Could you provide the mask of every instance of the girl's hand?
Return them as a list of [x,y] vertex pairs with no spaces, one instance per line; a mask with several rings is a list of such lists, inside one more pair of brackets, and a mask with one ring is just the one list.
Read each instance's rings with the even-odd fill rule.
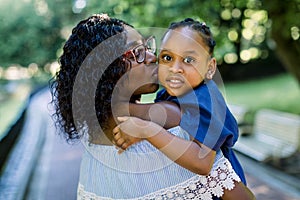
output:
[[118,153],[122,153],[124,151],[133,144],[138,142],[141,141],[141,138],[137,138],[129,135],[122,131],[120,127],[118,126],[113,129],[113,143],[118,147],[116,148],[120,148],[118,152]]
[[134,120],[139,120],[138,118],[128,117],[118,117],[118,121],[121,122],[120,124],[113,129],[113,136],[114,144],[121,149],[117,152],[121,153],[124,151],[133,144],[138,142],[142,140],[142,138],[138,135],[137,134],[137,130],[139,129],[135,129],[135,124]]
[[135,143],[141,141],[142,139],[150,137],[158,133],[158,130],[162,129],[162,127],[152,122],[140,119],[141,118],[131,117],[119,117],[117,118],[121,123],[113,129],[113,137],[115,145],[123,150],[125,150],[130,146]]

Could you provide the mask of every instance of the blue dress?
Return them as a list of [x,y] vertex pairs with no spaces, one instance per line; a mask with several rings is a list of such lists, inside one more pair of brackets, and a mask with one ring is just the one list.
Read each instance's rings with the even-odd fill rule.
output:
[[[171,160],[147,141],[145,140],[133,145],[120,155],[114,146],[89,144],[84,138],[85,151],[83,155],[80,172],[77,197],[78,200],[123,199],[135,199],[139,200],[152,199],[201,199],[206,200],[219,199],[223,194],[224,189],[231,190],[234,186],[234,181],[240,182],[239,177],[232,168],[230,162],[219,152],[216,157],[212,170],[208,176],[202,176],[194,173],[182,167]],[[168,130],[171,133],[186,140],[190,140],[190,135],[178,126]]]
[[241,179],[244,184],[246,184],[245,176],[242,168],[232,148],[239,136],[237,123],[231,112],[230,112],[222,95],[214,81],[211,80],[207,82],[203,82],[197,87],[182,96],[178,97],[170,96],[164,88],[158,92],[155,102],[164,101],[172,101],[178,104],[181,108],[182,114],[180,126],[196,139],[207,146],[216,151],[222,150],[224,155],[231,163],[234,169]]

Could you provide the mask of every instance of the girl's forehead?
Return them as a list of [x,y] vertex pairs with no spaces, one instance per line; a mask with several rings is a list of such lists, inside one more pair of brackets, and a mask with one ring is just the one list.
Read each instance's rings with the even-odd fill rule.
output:
[[191,50],[196,51],[200,54],[205,54],[209,55],[208,50],[209,52],[209,47],[207,46],[198,32],[188,27],[181,27],[173,30],[168,30],[168,31],[165,35],[162,41],[161,46],[162,49],[166,49],[171,51],[179,53],[185,51],[189,51]]

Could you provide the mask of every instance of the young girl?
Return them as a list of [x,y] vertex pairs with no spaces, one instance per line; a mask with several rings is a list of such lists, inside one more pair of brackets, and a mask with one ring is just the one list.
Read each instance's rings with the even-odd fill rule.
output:
[[[180,165],[197,174],[203,175],[207,175],[214,169],[216,164],[223,155],[230,161],[235,171],[245,184],[246,183],[244,174],[242,168],[234,154],[231,148],[236,141],[238,136],[238,130],[237,123],[227,107],[225,102],[215,83],[211,80],[216,70],[216,60],[212,56],[215,43],[209,29],[205,24],[188,18],[183,21],[176,23],[172,23],[162,40],[161,50],[159,56],[159,80],[165,89],[159,92],[156,101],[159,102],[167,100],[175,102],[180,106],[182,114],[180,127],[190,134],[191,140],[186,140],[175,136],[153,122],[145,121],[132,117],[120,117],[119,119],[122,123],[114,129],[114,135],[115,143],[123,149],[127,149],[131,144],[139,140],[130,136],[132,136],[146,140],[160,150],[171,159]],[[250,192],[250,198],[254,197]]]

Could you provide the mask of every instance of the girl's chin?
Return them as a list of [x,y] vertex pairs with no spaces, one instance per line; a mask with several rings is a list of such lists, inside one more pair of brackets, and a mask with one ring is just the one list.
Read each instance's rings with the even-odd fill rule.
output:
[[182,95],[182,92],[178,91],[180,90],[169,89],[167,90],[168,94],[170,94],[172,96],[177,96],[177,97]]

